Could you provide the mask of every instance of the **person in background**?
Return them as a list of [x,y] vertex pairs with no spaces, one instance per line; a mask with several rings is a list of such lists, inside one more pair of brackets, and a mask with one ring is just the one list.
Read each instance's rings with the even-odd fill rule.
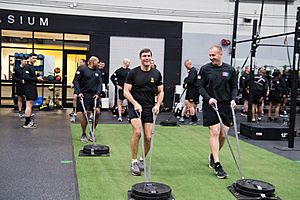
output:
[[38,95],[37,91],[37,87],[36,85],[38,81],[43,81],[42,77],[37,77],[34,68],[34,64],[37,60],[37,55],[33,53],[29,54],[29,60],[28,64],[26,64],[23,70],[24,70],[24,77],[23,75],[24,81],[24,91],[26,98],[25,120],[25,123],[23,127],[27,129],[30,128],[37,128],[37,124],[32,120],[32,108],[35,100],[37,99]]
[[27,61],[23,56],[20,60],[20,65],[14,68],[13,75],[13,81],[15,81],[16,85],[16,94],[18,97],[18,104],[17,102],[19,114],[18,115],[19,118],[24,118],[24,114],[22,111],[22,104],[24,97],[25,94],[24,89],[24,83],[25,85],[24,76],[24,70],[26,63],[27,65]]
[[249,95],[249,83],[248,85],[250,76],[250,66],[246,66],[244,71],[242,73],[240,77],[239,84],[240,89],[242,94],[242,98],[244,102],[244,106],[243,110],[241,114],[242,116],[246,116],[248,115],[248,111]]
[[123,91],[126,78],[130,70],[129,68],[130,64],[130,60],[128,58],[124,58],[123,61],[123,65],[118,69],[111,75],[110,79],[114,85],[116,89],[115,91],[116,93],[118,92],[117,96],[118,96],[117,100],[118,116],[118,121],[121,122],[122,120],[122,109],[123,101],[125,100],[124,93]]
[[[189,110],[191,117],[191,123],[194,123],[198,121],[197,115],[197,111],[196,107],[199,102],[199,95],[200,97],[199,90],[199,79],[197,73],[197,71],[195,67],[193,67],[192,62],[190,59],[188,59],[184,61],[184,65],[186,68],[188,72],[188,76],[184,79],[184,88],[186,88],[186,93],[185,100],[187,100],[187,104],[186,105],[188,110]],[[184,122],[184,118],[180,118],[180,122]]]
[[[76,93],[75,92],[74,90],[73,101],[73,108],[72,113],[69,114],[71,118],[70,119],[71,122],[75,122],[76,121],[77,113],[76,106],[77,108],[77,101],[78,97]],[[77,69],[79,69],[83,67],[86,67],[86,60],[84,59],[80,59],[79,65]],[[71,85],[71,88],[75,87],[74,86],[74,79]]]

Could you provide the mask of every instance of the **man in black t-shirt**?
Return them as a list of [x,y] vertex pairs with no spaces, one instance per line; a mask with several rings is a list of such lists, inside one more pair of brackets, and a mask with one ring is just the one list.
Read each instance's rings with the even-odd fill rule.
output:
[[[96,110],[95,123],[95,127],[97,126],[100,113],[99,103],[99,99],[102,89],[102,81],[101,74],[98,68],[99,63],[99,59],[93,55],[88,61],[88,66],[86,67],[79,68],[76,73],[73,83],[74,83],[75,94],[77,94],[78,98],[83,98],[84,105],[89,116],[93,110],[94,106],[94,99],[97,99]],[[85,143],[89,140],[88,139],[86,133],[86,129],[88,122],[83,113],[83,108],[80,101],[78,99],[77,104],[77,112],[80,112],[79,116],[81,124],[82,132],[81,141]],[[92,142],[91,132],[90,134],[90,139]]]
[[[199,90],[199,81],[196,68],[194,66],[193,68],[192,61],[189,59],[188,59],[184,61],[184,64],[186,68],[188,71],[188,75],[184,80],[184,86],[186,89],[186,93],[185,100],[187,100],[187,104],[186,105],[188,110],[189,110],[191,116],[191,120],[192,122],[196,122],[199,120],[198,119],[196,115],[196,111],[197,111],[196,107],[199,102],[199,95],[200,97]],[[182,122],[185,120],[182,118],[179,120]]]
[[[142,122],[144,133],[144,140],[145,144],[144,149],[146,156],[150,148],[151,139],[152,135],[153,121],[153,115],[158,114],[160,106],[163,100],[164,95],[162,82],[162,78],[161,74],[158,70],[151,67],[151,63],[152,53],[150,49],[145,48],[141,50],[139,54],[140,60],[141,65],[133,69],[129,72],[125,82],[124,89],[124,95],[128,101],[128,109],[130,122],[132,126],[132,130],[131,147],[132,152],[131,169],[132,175],[139,176],[144,169],[144,162],[142,158],[140,158],[140,163],[138,164],[137,156],[138,152],[139,141],[141,133],[141,124]],[[155,104],[155,97],[157,93],[157,101]]]
[[[209,156],[209,167],[214,169],[217,177],[222,179],[227,177],[227,173],[223,169],[220,163],[219,158],[219,153],[225,142],[225,134],[227,134],[229,130],[229,127],[233,125],[233,118],[231,110],[231,107],[235,107],[236,105],[235,101],[237,93],[237,79],[236,72],[234,68],[227,64],[222,62],[222,47],[215,45],[210,48],[209,53],[209,57],[211,62],[201,67],[199,74],[201,76],[200,83],[200,93],[203,97],[203,125],[209,127],[210,133],[210,145],[211,153]],[[211,106],[217,106],[223,123],[223,126],[220,125],[219,119],[215,111]]]
[[38,81],[43,81],[42,77],[37,77],[35,73],[34,67],[34,63],[35,63],[37,59],[37,55],[33,53],[32,53],[30,54],[29,55],[29,60],[28,64],[25,65],[24,70],[24,77],[23,75],[24,81],[24,91],[26,98],[25,120],[24,128],[35,128],[38,126],[31,119],[33,103],[37,98],[37,87],[36,85]]
[[123,92],[124,84],[129,71],[130,71],[129,67],[130,65],[130,61],[128,58],[124,58],[123,62],[123,66],[118,69],[111,75],[110,79],[114,85],[116,89],[115,91],[116,93],[118,92],[117,96],[119,97],[115,100],[117,100],[118,114],[119,114],[118,121],[122,122],[122,106],[123,102],[125,99]]
[[23,112],[22,111],[22,102],[24,98],[25,93],[24,90],[24,83],[25,83],[23,75],[24,71],[24,68],[27,63],[26,59],[23,56],[20,60],[20,65],[14,68],[13,75],[13,81],[15,81],[16,85],[16,94],[18,97],[18,107],[19,115],[18,113],[19,118],[23,118],[24,116]]

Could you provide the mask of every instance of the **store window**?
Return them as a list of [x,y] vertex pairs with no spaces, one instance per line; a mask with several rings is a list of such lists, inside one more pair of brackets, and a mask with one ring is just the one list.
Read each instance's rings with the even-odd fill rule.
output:
[[29,31],[25,31],[7,30],[2,30],[1,32],[2,36],[1,40],[2,44],[2,47],[8,47],[25,48],[32,48],[32,41],[33,33]]
[[[1,66],[0,70],[1,86],[0,105],[13,105],[12,97],[14,96],[12,88],[13,87],[12,78],[14,68],[19,65],[20,59],[22,57],[28,58],[28,55],[33,52],[39,57],[35,64],[35,68],[37,76],[42,76],[47,79],[51,75],[60,76],[62,81],[63,73],[63,50],[79,51],[84,52],[89,51],[90,47],[90,35],[65,33],[41,32],[10,30],[1,30]],[[67,56],[67,68],[66,75],[68,88],[71,84],[80,58],[86,58],[86,54],[72,55]],[[53,93],[46,88],[52,83],[46,82],[43,88],[42,84],[38,84],[38,92],[39,96],[47,97]],[[59,68],[61,72],[54,74],[54,73],[54,68]],[[58,88],[57,92],[60,99],[62,90]],[[73,94],[73,89],[70,89],[70,98]],[[56,87],[61,88],[61,83]]]
[[34,32],[34,48],[37,49],[55,49],[62,50],[63,48],[63,33],[58,33],[40,32]]
[[64,49],[71,50],[81,50],[88,51],[89,49],[89,45],[90,37],[89,35],[75,34],[68,34],[66,33],[64,37]]

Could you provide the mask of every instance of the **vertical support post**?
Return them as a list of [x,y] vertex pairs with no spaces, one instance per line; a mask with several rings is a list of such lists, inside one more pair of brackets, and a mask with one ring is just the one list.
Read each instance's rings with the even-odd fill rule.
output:
[[255,20],[253,20],[252,38],[251,49],[250,67],[250,82],[249,87],[250,85],[249,92],[249,99],[248,112],[248,116],[247,121],[250,122],[252,121],[252,112],[253,94],[254,77],[254,73],[255,65],[254,67],[255,62],[255,58],[257,45],[257,24],[258,22],[256,18]]
[[288,148],[294,148],[294,140],[295,122],[296,114],[297,94],[298,90],[297,90],[299,74],[299,65],[300,59],[299,61],[300,47],[300,7],[298,7],[297,10],[297,16],[295,29],[294,46],[294,53],[292,69],[292,77],[291,96],[290,113],[290,117],[289,121],[290,125],[289,124],[288,144]]
[[239,0],[235,0],[235,7],[234,14],[233,29],[232,42],[231,59],[231,66],[235,67],[235,60],[236,44],[236,40],[237,30],[238,18],[239,4]]

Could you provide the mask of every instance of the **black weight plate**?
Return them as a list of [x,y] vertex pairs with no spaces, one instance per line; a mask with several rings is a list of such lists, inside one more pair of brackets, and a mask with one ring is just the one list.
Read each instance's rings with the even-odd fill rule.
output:
[[91,154],[92,148],[94,152],[94,154],[100,155],[101,154],[105,154],[109,153],[109,146],[97,144],[93,145],[95,144],[90,144],[92,145],[85,145],[83,149],[83,152],[87,154]]
[[137,200],[147,199],[152,200],[166,200],[170,198],[172,190],[171,189],[168,185],[160,183],[152,182],[141,182],[143,183],[138,183],[132,186],[132,197],[136,199]]
[[[237,180],[235,185],[238,191],[238,189],[240,189],[244,191],[247,191],[251,193],[259,193],[257,194],[265,193],[263,194],[270,193],[275,193],[275,189],[274,185],[271,184],[263,181],[251,179],[239,179],[241,180]],[[259,186],[261,187],[258,187]]]
[[262,197],[262,195],[265,195],[267,197],[275,197],[275,194],[273,192],[267,193],[260,192],[256,191],[257,192],[252,192],[245,190],[244,190],[240,188],[236,187],[236,183],[234,183],[233,186],[238,193],[244,195],[244,196],[255,197]]
[[173,121],[161,121],[160,124],[162,126],[178,126],[177,122]]

